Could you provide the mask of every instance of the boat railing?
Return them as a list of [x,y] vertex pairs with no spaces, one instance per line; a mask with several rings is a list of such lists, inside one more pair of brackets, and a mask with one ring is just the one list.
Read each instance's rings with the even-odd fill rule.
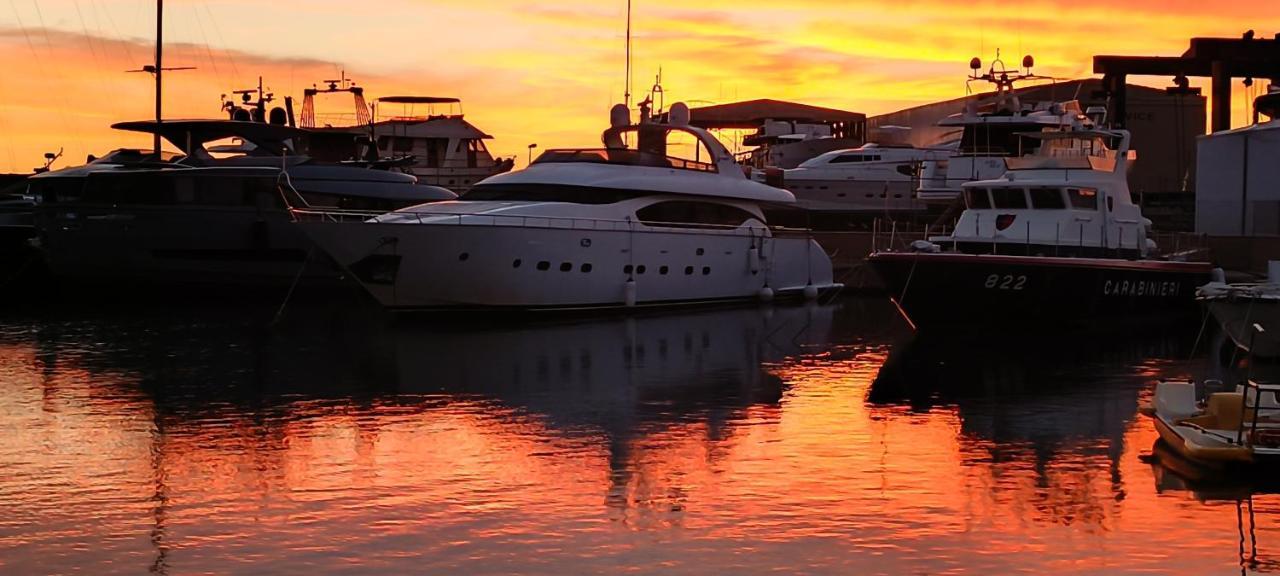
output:
[[377,225],[420,224],[489,227],[548,228],[553,229],[647,233],[652,232],[694,234],[714,233],[720,235],[752,237],[762,237],[767,230],[773,237],[811,235],[810,229],[775,226],[743,224],[735,225],[697,224],[629,219],[499,214],[480,212],[432,211],[414,211],[386,212],[338,209],[302,208],[293,207],[289,210],[295,221]]
[[[1280,451],[1280,427],[1276,426],[1276,421],[1263,416],[1264,411],[1280,415],[1280,395],[1280,384],[1262,383],[1250,378],[1245,381],[1241,406],[1241,416],[1235,440],[1237,444],[1246,445],[1256,450],[1258,448]],[[1264,330],[1260,325],[1253,324],[1254,336]],[[1270,393],[1270,401],[1263,401],[1264,393]]]
[[[1087,250],[1108,250],[1122,256],[1145,254],[1150,258],[1178,261],[1203,261],[1209,256],[1205,235],[1182,232],[1152,233],[1144,230],[1145,223],[1135,220],[1105,222],[1078,219],[1072,224],[1064,224],[1060,219],[1049,222],[1026,219],[1002,229],[991,219],[999,216],[984,217],[982,213],[976,213],[972,223],[956,227],[958,221],[923,224],[876,218],[872,224],[872,251],[911,251],[912,241],[926,240],[957,251],[960,245],[991,243],[991,253],[1017,254],[1017,246],[1021,245],[1026,255],[1045,254],[1045,246],[1052,246],[1052,255],[1057,256],[1083,253]],[[1155,243],[1157,252],[1149,252],[1148,239]]]

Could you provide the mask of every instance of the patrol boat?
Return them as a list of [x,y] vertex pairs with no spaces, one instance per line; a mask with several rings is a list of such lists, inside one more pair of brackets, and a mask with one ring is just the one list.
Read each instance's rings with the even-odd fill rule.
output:
[[966,183],[963,188],[964,210],[951,233],[914,242],[909,250],[873,252],[868,261],[885,282],[895,303],[916,329],[932,325],[1047,326],[1086,324],[1141,315],[1195,314],[1196,288],[1210,280],[1210,263],[1156,259],[1157,245],[1148,237],[1151,224],[1132,200],[1126,178],[1127,168],[1137,155],[1130,150],[1130,134],[1123,130],[1067,130],[1020,134],[1040,141],[1036,154],[1006,159],[1008,171],[999,179]]

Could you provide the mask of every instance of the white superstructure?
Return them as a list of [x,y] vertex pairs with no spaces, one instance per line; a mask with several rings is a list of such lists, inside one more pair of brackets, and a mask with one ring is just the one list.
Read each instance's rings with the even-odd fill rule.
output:
[[1034,155],[1004,159],[1008,169],[1000,178],[963,184],[964,210],[950,234],[929,238],[932,243],[958,247],[960,251],[1010,254],[1145,257],[1156,248],[1148,238],[1151,223],[1133,201],[1127,183],[1127,168],[1136,158],[1136,152],[1130,150],[1130,134],[1123,130],[1058,131],[1020,134],[1040,142]]
[[939,122],[939,126],[957,128],[960,134],[955,154],[947,159],[926,161],[923,165],[917,194],[919,199],[926,202],[950,203],[956,199],[964,183],[996,178],[1005,172],[1005,158],[1034,154],[1036,143],[1019,139],[1019,133],[1047,130],[1088,130],[1098,124],[1082,111],[1077,101],[1022,103],[1014,89],[1014,84],[1021,80],[1042,79],[1029,71],[1034,62],[1028,55],[1022,62],[1028,71],[1006,70],[1002,61],[997,58],[986,73],[979,77],[980,62],[976,58],[969,64],[974,71],[969,81],[986,81],[996,85],[997,91],[988,102],[970,101],[963,112],[952,115]]
[[911,146],[870,143],[858,148],[831,151],[806,161],[795,169],[755,171],[753,175],[755,179],[789,190],[794,194],[798,205],[805,209],[823,212],[891,212],[923,210],[926,206],[915,197],[916,177],[922,162],[946,160],[954,151],[943,148],[918,148]]

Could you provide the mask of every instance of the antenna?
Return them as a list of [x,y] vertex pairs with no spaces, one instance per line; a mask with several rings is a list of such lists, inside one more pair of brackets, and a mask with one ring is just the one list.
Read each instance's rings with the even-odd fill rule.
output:
[[631,25],[632,21],[631,0],[627,0],[626,29],[626,62],[625,67],[626,71],[625,86],[624,103],[629,109],[631,95],[632,81],[632,77],[631,70],[632,66],[631,47]]
[[153,65],[145,65],[139,69],[125,71],[130,73],[143,72],[153,74],[155,81],[155,118],[157,126],[153,141],[154,150],[158,162],[160,153],[161,137],[159,133],[159,125],[162,121],[162,71],[194,70],[196,67],[175,67],[169,68],[163,67],[162,61],[163,51],[163,0],[157,0],[155,60]]

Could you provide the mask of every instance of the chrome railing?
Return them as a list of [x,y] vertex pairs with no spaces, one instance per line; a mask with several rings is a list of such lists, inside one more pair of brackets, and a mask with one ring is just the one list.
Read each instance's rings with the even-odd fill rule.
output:
[[585,217],[493,214],[481,212],[421,211],[381,212],[374,211],[306,208],[290,208],[294,221],[315,221],[333,223],[379,225],[418,225],[422,224],[487,227],[509,227],[647,233],[713,234],[730,236],[761,237],[765,231],[778,235],[794,236],[811,232],[805,229],[763,225],[732,225],[700,224]]

